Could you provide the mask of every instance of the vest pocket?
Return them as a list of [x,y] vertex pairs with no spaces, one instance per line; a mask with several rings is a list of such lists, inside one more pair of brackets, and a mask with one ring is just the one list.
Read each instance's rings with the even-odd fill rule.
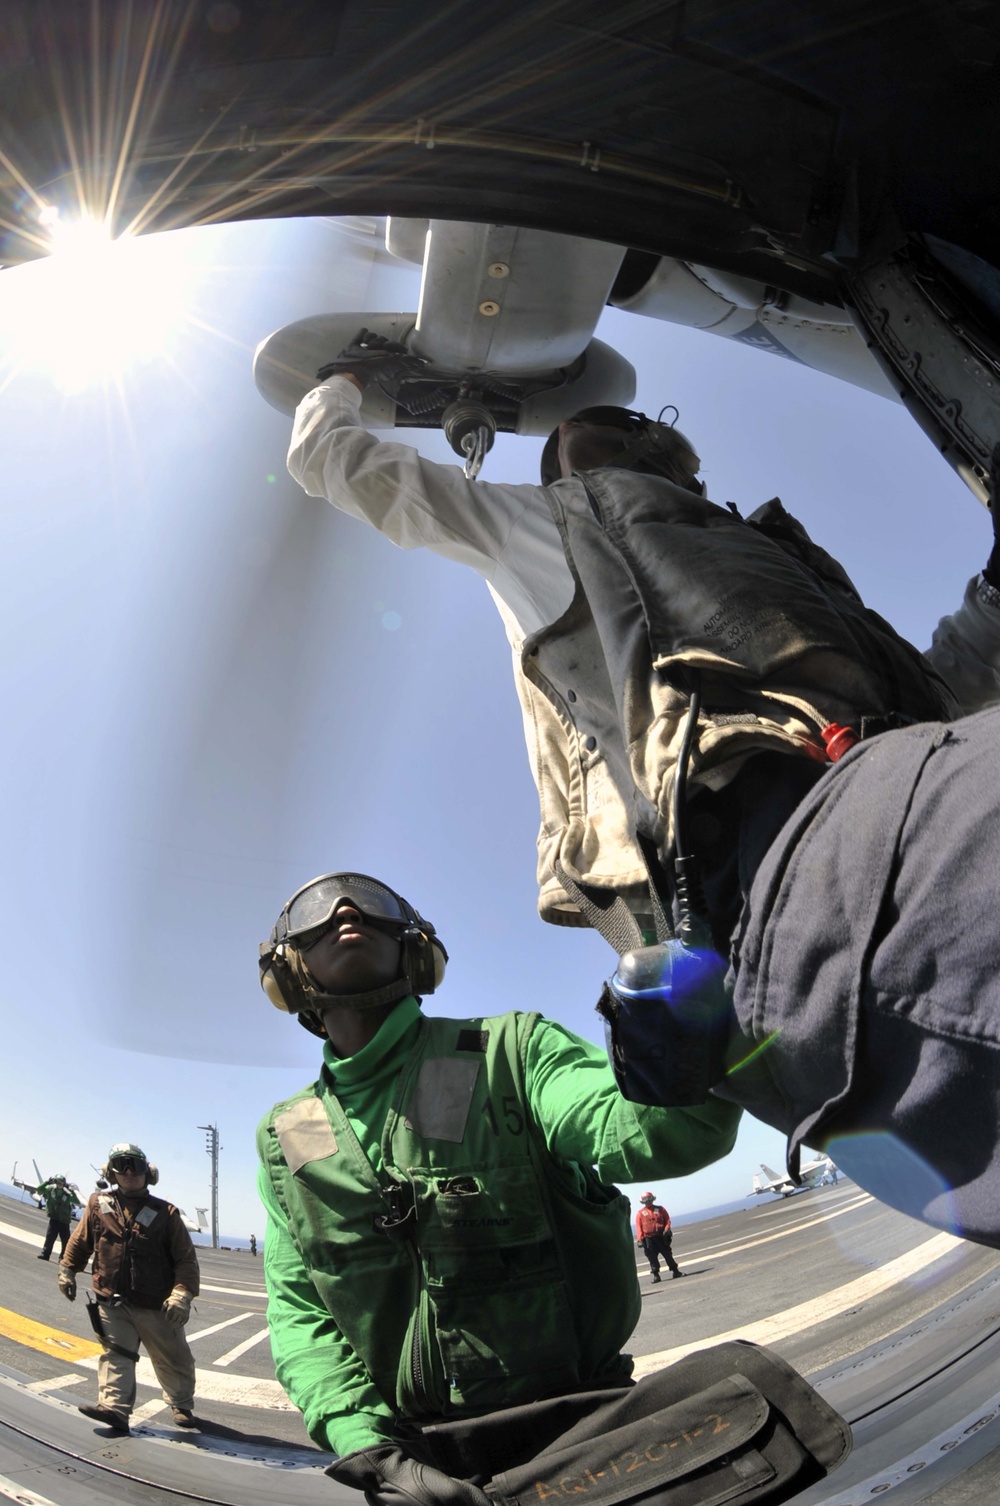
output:
[[526,1158],[491,1166],[488,1182],[472,1168],[407,1168],[406,1175],[413,1188],[418,1223],[418,1243],[423,1256],[440,1255],[447,1271],[449,1252],[486,1251],[538,1243],[551,1237],[533,1166]]
[[579,1384],[579,1362],[572,1308],[555,1243],[531,1164],[521,1160],[491,1169],[488,1188],[474,1170],[463,1168],[407,1169],[417,1206],[417,1240],[427,1305],[427,1337],[433,1369],[443,1378],[444,1416],[459,1410],[494,1408]]
[[512,1276],[511,1261],[503,1273],[493,1267],[500,1284],[478,1281],[454,1285],[429,1286],[428,1293],[434,1342],[448,1389],[448,1410],[489,1409],[528,1400],[538,1395],[571,1389],[579,1383],[573,1320],[565,1284],[555,1264],[554,1250],[550,1245],[551,1264],[548,1269]]

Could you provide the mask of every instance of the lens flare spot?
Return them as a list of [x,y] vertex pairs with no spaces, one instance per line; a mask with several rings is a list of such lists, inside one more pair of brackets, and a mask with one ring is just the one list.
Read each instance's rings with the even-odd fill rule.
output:
[[956,1235],[962,1235],[953,1189],[939,1171],[896,1136],[888,1132],[872,1132],[833,1137],[823,1147],[843,1173],[880,1201],[905,1213]]
[[772,1032],[743,1057],[729,1066],[726,1072],[726,1076],[733,1076],[741,1070],[749,1066],[763,1055],[780,1036],[781,1030],[776,1030]]
[[388,631],[396,631],[401,628],[403,619],[396,611],[386,611],[382,616],[382,625]]

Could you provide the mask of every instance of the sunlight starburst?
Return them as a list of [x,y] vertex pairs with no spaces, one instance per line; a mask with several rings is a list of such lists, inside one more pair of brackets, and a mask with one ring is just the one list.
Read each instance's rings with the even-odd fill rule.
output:
[[63,392],[70,393],[119,377],[132,362],[164,358],[177,329],[189,293],[190,265],[169,235],[112,239],[101,221],[95,218],[64,219],[56,208],[48,205],[39,213],[39,224],[50,241],[51,253],[46,260],[6,271],[0,284],[0,321],[9,369],[45,371]]

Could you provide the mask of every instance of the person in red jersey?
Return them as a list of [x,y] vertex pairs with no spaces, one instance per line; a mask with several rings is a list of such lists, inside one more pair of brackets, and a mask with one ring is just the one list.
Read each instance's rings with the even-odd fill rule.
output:
[[672,1251],[672,1230],[670,1216],[665,1208],[655,1203],[655,1196],[650,1190],[640,1197],[641,1206],[636,1216],[637,1243],[643,1250],[650,1264],[651,1280],[655,1283],[660,1283],[660,1257],[662,1256],[674,1279],[684,1275],[675,1261]]

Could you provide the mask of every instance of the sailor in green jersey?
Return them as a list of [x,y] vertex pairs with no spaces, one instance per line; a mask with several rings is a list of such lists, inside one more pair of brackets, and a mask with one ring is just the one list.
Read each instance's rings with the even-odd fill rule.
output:
[[691,1173],[730,1152],[739,1111],[714,1098],[692,1109],[640,1108],[619,1096],[604,1051],[536,1014],[515,1012],[493,1018],[443,1019],[424,1016],[419,1001],[443,981],[447,955],[431,924],[385,884],[359,874],[327,874],[293,895],[261,952],[261,982],[272,1001],[326,1041],[318,1082],[273,1109],[260,1125],[261,1193],[269,1217],[263,1258],[276,1371],[316,1443],[343,1456],[329,1472],[386,1506],[402,1494],[422,1503],[485,1503],[484,1493],[421,1462],[420,1425],[472,1416],[600,1385],[627,1385],[632,1360],[621,1352],[638,1318],[639,1298],[627,1202],[611,1182]]
[[48,1217],[48,1223],[43,1248],[37,1258],[49,1261],[57,1237],[60,1242],[60,1255],[64,1253],[70,1234],[70,1223],[78,1204],[78,1200],[64,1175],[57,1175],[40,1184],[35,1190],[35,1195],[44,1207]]

